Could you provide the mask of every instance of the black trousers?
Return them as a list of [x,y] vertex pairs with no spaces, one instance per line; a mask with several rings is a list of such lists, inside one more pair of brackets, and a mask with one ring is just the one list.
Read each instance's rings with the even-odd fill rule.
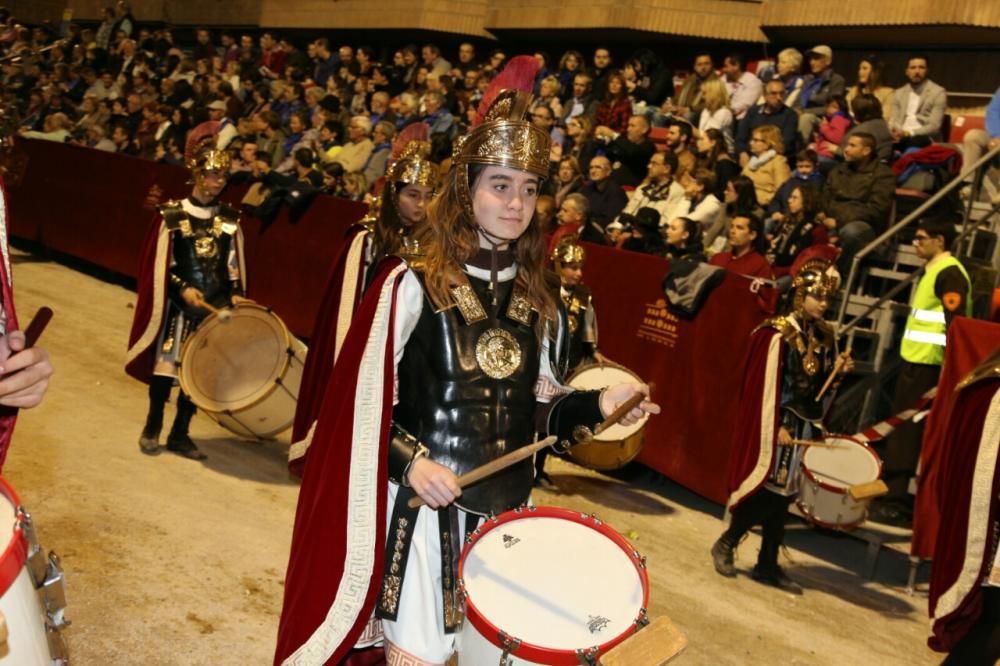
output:
[[733,510],[730,526],[722,537],[730,546],[735,547],[752,527],[759,524],[762,528],[762,543],[758,558],[758,566],[772,568],[777,566],[778,551],[783,541],[788,508],[794,496],[785,496],[763,488]]
[[984,587],[983,592],[983,608],[981,616],[965,636],[956,645],[942,663],[947,665],[966,666],[992,666],[1000,660],[1000,587]]
[[[882,452],[883,464],[883,479],[890,489],[883,501],[908,505],[912,504],[912,498],[908,492],[909,479],[913,476],[917,468],[920,456],[924,425],[923,421],[916,423],[908,421],[899,426],[886,438]],[[892,406],[893,415],[911,406],[927,391],[937,385],[941,369],[938,365],[915,364],[903,361],[897,381]]]

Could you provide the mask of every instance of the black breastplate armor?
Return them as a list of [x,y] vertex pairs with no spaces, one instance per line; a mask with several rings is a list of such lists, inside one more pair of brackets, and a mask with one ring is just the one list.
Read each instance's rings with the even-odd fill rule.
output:
[[[489,282],[470,277],[469,281],[487,316],[482,320],[468,325],[457,307],[437,313],[426,296],[420,318],[408,341],[398,368],[398,402],[394,410],[394,420],[429,448],[431,459],[448,467],[460,475],[533,441],[536,400],[534,390],[539,371],[539,345],[532,326],[537,314],[532,312],[526,325],[507,316],[514,280],[498,283],[497,306],[492,305]],[[457,503],[466,510],[485,515],[497,514],[522,504],[528,499],[533,481],[533,463],[529,458],[465,490]],[[520,346],[520,361],[508,376],[498,379],[486,374],[477,358],[477,345],[482,346],[481,337],[497,335],[497,328]]]
[[823,411],[823,404],[815,400],[828,376],[832,365],[828,360],[829,355],[826,349],[821,347],[816,354],[818,365],[814,374],[810,374],[806,371],[805,354],[799,351],[794,344],[788,344],[783,373],[784,390],[790,392],[791,400],[785,404],[785,408],[789,409],[802,418],[812,421],[817,421],[821,419]]
[[[203,293],[205,301],[216,307],[228,307],[233,285],[229,275],[228,260],[232,246],[236,219],[234,211],[222,206],[216,218],[201,218],[188,214],[178,203],[172,202],[161,208],[167,227],[172,230],[172,252],[174,264],[170,271],[188,285],[197,289]],[[190,316],[200,318],[205,312],[188,307],[181,298],[176,298],[177,305]]]

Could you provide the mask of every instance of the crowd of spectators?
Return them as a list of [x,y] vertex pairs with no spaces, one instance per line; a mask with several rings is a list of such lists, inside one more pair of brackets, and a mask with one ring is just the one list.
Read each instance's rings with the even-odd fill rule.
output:
[[[773,65],[750,67],[742,53],[731,53],[718,64],[709,53],[696,53],[687,79],[680,81],[650,49],[640,49],[621,62],[608,48],[597,48],[589,57],[573,49],[554,59],[541,51],[530,119],[552,136],[551,171],[539,212],[553,231],[562,224],[593,241],[673,256],[695,245],[708,256],[732,248],[731,219],[742,219],[737,234],[754,236],[748,247],[776,265],[790,265],[796,252],[813,243],[840,243],[848,257],[888,225],[897,179],[888,166],[899,155],[940,141],[946,101],[944,89],[929,79],[930,60],[922,54],[910,57],[903,72],[889,73],[877,56],[865,57],[855,75],[835,71],[833,49],[820,44],[805,52],[783,49]],[[1,15],[4,107],[18,111],[24,136],[76,144],[181,166],[187,131],[207,120],[219,122],[218,144],[232,152],[236,181],[300,182],[338,196],[363,200],[386,172],[394,136],[411,123],[427,124],[433,159],[447,169],[453,141],[468,129],[482,95],[509,55],[500,48],[481,55],[472,43],[462,43],[450,62],[435,44],[406,45],[379,56],[371,46],[333,45],[324,37],[303,45],[279,33],[244,34],[197,30],[195,43],[180,45],[169,28],[148,29],[134,18],[127,2],[119,2],[95,29],[73,25],[59,40],[48,27],[26,28]],[[902,85],[892,90],[886,83],[898,74]]]

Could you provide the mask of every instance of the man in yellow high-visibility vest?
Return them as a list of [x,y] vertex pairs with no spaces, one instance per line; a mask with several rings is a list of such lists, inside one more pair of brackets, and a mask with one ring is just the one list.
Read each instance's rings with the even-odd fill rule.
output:
[[[900,351],[903,360],[895,390],[891,413],[897,413],[910,407],[929,389],[936,386],[944,357],[947,329],[955,316],[971,316],[971,284],[966,270],[949,250],[957,235],[953,221],[928,219],[919,224],[913,242],[917,255],[927,262],[911,302],[911,310],[907,320]],[[886,439],[883,454],[883,479],[889,487],[889,493],[873,506],[869,517],[878,522],[907,526],[912,520],[912,499],[908,491],[909,480],[915,473],[919,459],[923,430],[923,423],[906,422],[902,424]]]

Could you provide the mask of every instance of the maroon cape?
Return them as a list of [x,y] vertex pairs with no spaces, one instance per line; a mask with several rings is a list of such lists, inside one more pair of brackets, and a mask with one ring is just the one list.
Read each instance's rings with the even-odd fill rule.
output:
[[[162,218],[158,213],[152,221],[143,245],[138,273],[137,298],[129,337],[126,364],[126,372],[131,376],[145,383],[149,383],[152,377],[155,358],[154,347],[166,306],[167,282],[167,264],[163,262],[170,256],[170,234],[162,234],[163,224]],[[157,258],[161,255],[162,268],[157,266]]]
[[997,463],[1000,444],[1000,377],[992,376],[960,390],[949,419],[946,452],[941,471],[938,492],[941,515],[947,517],[939,526],[930,580],[929,613],[932,620],[932,633],[927,643],[934,650],[948,652],[968,632],[982,612],[982,581],[990,574],[996,537],[992,532],[997,516],[1000,487],[1000,467]]
[[[309,340],[309,352],[306,359],[297,403],[291,441],[298,442],[304,439],[319,413],[323,398],[323,392],[327,385],[338,354],[338,334],[342,339],[350,322],[350,316],[358,309],[364,289],[365,267],[365,248],[363,240],[369,234],[363,225],[352,225],[345,233],[345,243],[335,262],[321,301],[312,333]],[[354,287],[349,302],[343,302],[345,277],[349,286],[353,283]],[[293,471],[301,475],[300,466],[292,463]]]
[[384,551],[388,481],[387,446],[392,407],[395,368],[392,337],[396,290],[406,266],[394,257],[381,263],[348,332],[324,395],[317,425],[306,459],[294,526],[274,663],[305,664],[338,663],[349,653],[370,620],[380,587]]
[[739,394],[739,409],[729,470],[728,489],[730,493],[728,505],[731,510],[756,493],[765,483],[774,458],[779,425],[781,381],[786,344],[779,331],[769,325],[755,332],[752,336],[744,367],[744,372]]
[[[9,271],[9,253],[7,245],[7,234],[8,226],[6,216],[10,208],[7,200],[5,183],[0,178],[0,196],[3,200],[3,216],[0,220],[0,242],[4,243],[0,249],[0,296],[6,319],[6,331],[13,331],[18,330],[18,325],[13,297],[12,284],[12,277]],[[5,460],[12,437],[17,415],[17,409],[10,407],[0,406],[0,470]]]

